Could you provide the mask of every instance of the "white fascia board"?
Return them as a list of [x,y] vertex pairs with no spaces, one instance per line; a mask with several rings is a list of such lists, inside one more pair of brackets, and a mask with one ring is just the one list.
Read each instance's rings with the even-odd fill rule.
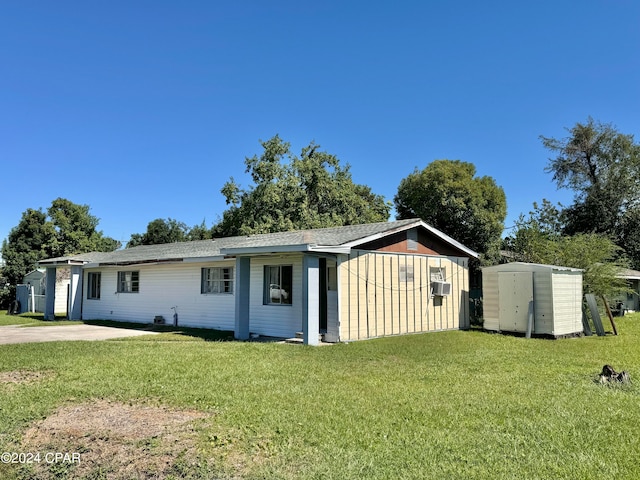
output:
[[407,225],[401,226],[365,237],[349,242],[342,244],[342,247],[353,247],[379,239],[387,236],[391,234],[397,233],[403,231],[413,228],[418,225],[422,225],[426,226],[425,222],[417,221]]
[[218,256],[199,257],[195,257],[185,258],[182,263],[198,263],[213,262],[225,260],[229,260],[229,258],[228,258],[223,255],[216,255]]
[[439,230],[429,225],[421,220],[416,220],[418,221],[409,224],[359,239],[342,245],[344,247],[352,247],[373,241],[387,236],[396,233],[420,226],[424,228],[447,243],[475,258],[479,258],[479,254],[465,246]]
[[40,261],[36,264],[45,268],[48,267],[56,267],[79,266],[84,266],[87,262],[76,260],[68,259],[70,260],[58,261],[49,262],[47,261]]
[[260,255],[272,253],[306,252],[311,251],[313,246],[308,244],[301,244],[297,245],[284,245],[270,246],[250,247],[224,248],[220,249],[220,253],[224,255]]
[[321,253],[340,254],[349,254],[351,251],[351,247],[345,246],[319,246],[315,245],[310,247],[310,251]]
[[479,258],[479,254],[454,239],[443,232],[429,225],[422,221],[418,222],[426,229],[446,242],[452,245],[462,251],[477,259]]

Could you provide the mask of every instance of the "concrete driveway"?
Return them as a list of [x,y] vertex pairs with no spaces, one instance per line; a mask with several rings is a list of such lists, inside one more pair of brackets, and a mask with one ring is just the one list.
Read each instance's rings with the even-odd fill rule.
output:
[[142,331],[138,330],[91,325],[62,325],[60,326],[32,327],[14,326],[0,326],[0,345],[7,344],[78,340],[101,340],[155,334],[158,332]]

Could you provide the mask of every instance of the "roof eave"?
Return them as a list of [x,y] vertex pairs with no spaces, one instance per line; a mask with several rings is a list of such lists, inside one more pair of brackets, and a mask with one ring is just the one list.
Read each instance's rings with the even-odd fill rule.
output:
[[89,262],[80,260],[68,259],[53,259],[51,260],[43,260],[36,263],[38,266],[47,267],[72,266],[83,266]]
[[270,246],[248,247],[226,248],[221,248],[219,252],[223,255],[237,256],[238,255],[259,255],[271,253],[296,253],[312,251],[312,245],[306,244],[300,244],[296,245],[282,245]]
[[416,219],[416,221],[359,239],[343,244],[342,247],[356,247],[356,246],[374,241],[392,234],[404,231],[420,226],[455,248],[476,259],[479,259],[479,254],[465,246],[443,232],[429,225],[420,219]]

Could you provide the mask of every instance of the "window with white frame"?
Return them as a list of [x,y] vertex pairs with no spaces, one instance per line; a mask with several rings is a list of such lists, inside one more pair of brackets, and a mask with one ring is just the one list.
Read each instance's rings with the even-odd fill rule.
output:
[[118,271],[117,288],[117,293],[139,293],[139,271]]
[[446,272],[446,268],[444,267],[430,267],[430,281],[433,282],[443,282],[447,281]]
[[291,265],[279,265],[275,266],[264,266],[264,304],[277,305],[292,305],[292,277],[293,269]]
[[101,273],[96,272],[88,272],[88,278],[87,299],[91,299],[95,300],[100,299]]
[[201,277],[201,294],[233,294],[234,289],[233,286],[234,280],[233,271],[233,267],[211,267],[207,268],[202,268]]

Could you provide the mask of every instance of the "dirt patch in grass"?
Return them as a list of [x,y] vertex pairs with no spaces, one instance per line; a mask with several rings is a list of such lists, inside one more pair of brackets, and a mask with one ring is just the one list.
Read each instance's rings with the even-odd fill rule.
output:
[[53,372],[47,371],[14,370],[16,371],[12,371],[0,372],[0,384],[6,384],[13,385],[34,383],[49,378],[53,377]]
[[205,413],[189,410],[180,410],[164,407],[126,404],[104,400],[98,400],[90,403],[61,407],[44,420],[38,422],[26,431],[21,442],[21,451],[40,452],[43,457],[48,452],[68,453],[68,458],[52,463],[42,462],[28,466],[31,475],[39,479],[68,478],[141,479],[196,478],[196,472],[206,467],[198,456],[196,423],[208,417]]

